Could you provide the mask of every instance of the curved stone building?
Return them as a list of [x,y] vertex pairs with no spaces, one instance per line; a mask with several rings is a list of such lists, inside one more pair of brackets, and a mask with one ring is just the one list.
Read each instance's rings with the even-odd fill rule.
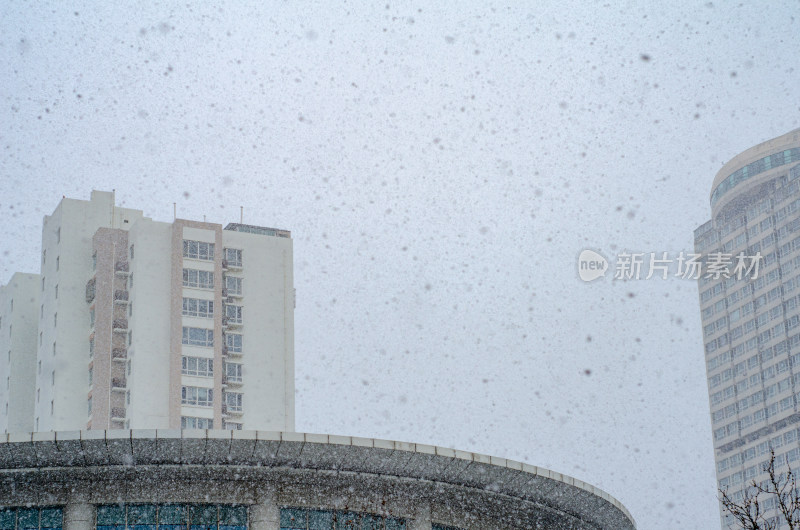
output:
[[509,460],[434,446],[363,438],[283,432],[202,430],[94,430],[4,435],[0,445],[0,530],[47,529],[98,530],[319,530],[323,529],[450,530],[471,529],[630,530],[636,528],[632,517],[619,502],[601,490],[566,475]]
[[[712,219],[695,230],[695,248],[706,264],[727,262],[729,267],[724,274],[714,274],[710,269],[698,280],[718,485],[739,502],[748,483],[765,480],[764,463],[769,460],[771,448],[775,451],[779,471],[785,471],[787,462],[794,470],[800,467],[800,336],[800,170],[800,128],[739,153],[721,168],[713,181],[710,197]],[[744,278],[732,273],[740,255],[752,263],[757,255],[758,268]],[[769,500],[762,507],[770,519],[779,516]],[[728,527],[723,514],[723,527]]]

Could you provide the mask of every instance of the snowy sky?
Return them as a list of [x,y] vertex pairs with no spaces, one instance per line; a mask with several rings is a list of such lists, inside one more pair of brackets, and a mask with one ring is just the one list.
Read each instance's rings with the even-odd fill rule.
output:
[[91,189],[116,190],[118,202],[169,222],[176,201],[180,218],[238,222],[240,205],[247,223],[291,229],[295,244],[297,429],[432,443],[516,459],[567,473],[604,489],[628,506],[642,530],[718,528],[711,432],[696,283],[683,279],[580,282],[575,261],[583,248],[597,248],[612,260],[617,252],[692,251],[692,230],[710,217],[708,197],[716,170],[739,151],[800,126],[800,3],[786,2],[590,2],[570,1],[439,3],[232,2],[211,8],[204,2],[6,2],[0,4],[0,220],[0,283],[17,271],[38,272],[41,222],[63,196],[88,199]]

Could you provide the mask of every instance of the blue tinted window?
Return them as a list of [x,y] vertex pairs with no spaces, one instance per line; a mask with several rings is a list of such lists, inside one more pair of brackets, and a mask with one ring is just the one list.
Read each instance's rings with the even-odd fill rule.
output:
[[54,507],[47,507],[45,508],[0,508],[0,530],[61,530],[62,526],[62,509]]
[[118,505],[102,505],[97,507],[97,517],[96,530],[247,530],[247,507],[238,505],[212,505],[168,504],[161,505],[149,504],[142,504]]
[[280,524],[280,530],[406,530],[405,520],[381,515],[344,511],[324,510],[314,510],[286,507],[281,509]]

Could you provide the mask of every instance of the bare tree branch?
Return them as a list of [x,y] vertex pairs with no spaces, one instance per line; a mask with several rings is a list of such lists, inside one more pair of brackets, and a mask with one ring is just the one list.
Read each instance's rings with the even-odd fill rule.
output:
[[[769,461],[763,466],[768,478],[760,483],[753,480],[742,492],[742,500],[738,502],[734,501],[726,489],[720,490],[720,500],[726,512],[732,516],[739,530],[775,530],[778,525],[778,520],[784,522],[789,530],[800,530],[800,493],[797,486],[797,478],[787,461],[786,473],[780,473],[775,470],[776,458],[775,452],[771,448]],[[770,511],[764,507],[768,501],[779,514],[778,518],[773,517],[767,520],[764,512]]]

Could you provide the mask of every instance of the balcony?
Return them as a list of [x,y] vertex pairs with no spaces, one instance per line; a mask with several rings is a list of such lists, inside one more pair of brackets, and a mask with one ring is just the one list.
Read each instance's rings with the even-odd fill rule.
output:
[[223,357],[241,357],[243,354],[240,350],[232,349],[227,346],[223,346],[222,349],[222,353]]
[[96,283],[96,278],[92,278],[86,283],[85,297],[86,303],[91,303],[95,299]]
[[116,377],[112,378],[111,385],[112,390],[120,390],[124,391],[127,387],[127,382],[126,378],[122,377]]
[[126,409],[118,407],[111,407],[111,416],[112,420],[120,421],[124,421],[126,416]]
[[128,320],[124,318],[117,319],[113,319],[112,328],[114,332],[124,332],[128,330]]
[[127,303],[129,300],[129,293],[127,290],[121,289],[119,290],[115,290],[114,295],[114,301],[120,303]]
[[127,360],[127,348],[112,348],[112,360],[119,361],[123,361]]
[[223,374],[222,379],[223,385],[233,387],[239,387],[243,385],[243,382],[241,377],[230,376]]
[[126,276],[130,274],[129,262],[125,261],[118,261],[115,265],[115,273]]
[[222,265],[223,269],[228,270],[241,270],[243,267],[242,263],[239,259],[235,261],[227,259],[222,259]]
[[242,326],[242,319],[233,317],[222,317],[222,324],[223,328],[238,328]]
[[243,411],[241,407],[230,407],[226,404],[222,404],[222,416],[239,416],[243,415]]

